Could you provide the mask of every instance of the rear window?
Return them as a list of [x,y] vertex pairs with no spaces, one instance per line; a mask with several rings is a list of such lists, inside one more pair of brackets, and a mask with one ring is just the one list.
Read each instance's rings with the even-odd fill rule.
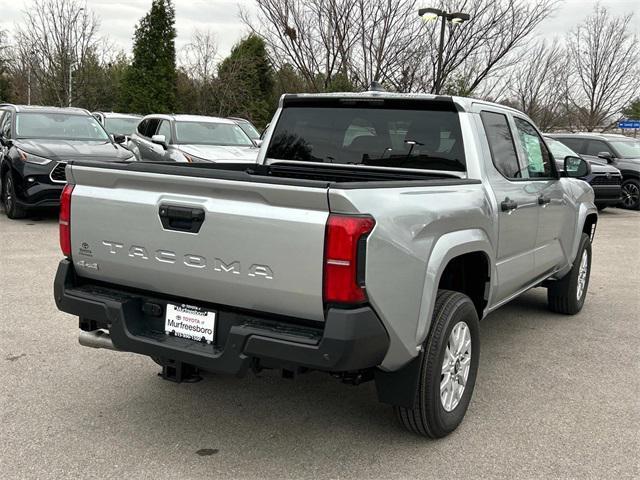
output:
[[267,154],[268,159],[281,160],[403,168],[454,171],[464,172],[466,168],[463,143],[458,114],[454,111],[353,107],[292,107],[284,108],[273,133]]
[[185,121],[180,121],[176,123],[177,144],[184,144],[213,145],[238,146],[254,146],[251,140],[238,125],[234,124],[207,122]]

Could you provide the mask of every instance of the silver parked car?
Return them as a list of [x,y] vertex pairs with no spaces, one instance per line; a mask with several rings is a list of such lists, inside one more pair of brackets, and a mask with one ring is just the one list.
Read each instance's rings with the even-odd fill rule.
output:
[[118,136],[122,136],[129,137],[135,130],[142,116],[140,115],[126,113],[106,112],[101,112],[93,112],[92,114],[103,126],[107,132],[115,137]]
[[129,144],[129,148],[140,161],[195,162],[243,162],[252,163],[256,161],[259,149],[251,139],[234,121],[222,118],[191,115],[171,115],[155,114],[144,117],[132,135]]

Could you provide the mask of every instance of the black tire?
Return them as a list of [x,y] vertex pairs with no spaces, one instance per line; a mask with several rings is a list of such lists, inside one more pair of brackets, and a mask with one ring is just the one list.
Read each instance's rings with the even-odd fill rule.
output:
[[623,199],[621,203],[622,207],[627,209],[636,210],[640,209],[640,181],[636,179],[628,179],[622,182],[622,195]]
[[15,191],[10,173],[7,173],[4,179],[2,193],[2,199],[7,217],[11,219],[17,219],[24,218],[27,212],[16,203]]
[[[408,408],[395,406],[394,411],[400,423],[409,430],[420,435],[432,438],[441,438],[455,430],[462,421],[471,399],[476,379],[480,345],[478,316],[474,305],[470,298],[461,293],[447,290],[438,290],[430,332],[423,346],[419,375],[413,408]],[[469,330],[471,342],[471,361],[465,386],[459,402],[449,411],[445,410],[441,398],[440,385],[443,378],[442,367],[451,332],[459,322],[465,322]]]
[[597,210],[600,211],[605,210],[603,209],[607,208],[607,205],[600,204],[596,204]]
[[[552,283],[548,288],[547,292],[549,309],[554,312],[570,315],[578,313],[583,307],[587,292],[591,268],[592,252],[590,237],[583,232],[577,254],[572,269],[561,279]],[[583,255],[587,255],[586,264],[586,274],[581,294],[578,297],[578,288],[581,266],[583,259]]]

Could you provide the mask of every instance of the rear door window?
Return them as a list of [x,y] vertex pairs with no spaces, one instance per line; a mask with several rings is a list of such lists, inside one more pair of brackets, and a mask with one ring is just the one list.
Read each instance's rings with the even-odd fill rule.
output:
[[151,118],[147,120],[147,124],[145,128],[145,136],[149,138],[156,134],[160,120],[155,118]]
[[171,142],[171,131],[170,122],[166,120],[162,120],[156,134],[159,135],[164,135],[167,142]]
[[605,152],[612,153],[610,148],[604,141],[598,140],[587,140],[584,154],[591,156],[598,156],[598,154]]
[[551,178],[555,176],[555,170],[552,165],[551,156],[547,148],[542,139],[531,123],[519,117],[514,117],[514,122],[516,126],[521,146],[525,156],[525,162],[529,178]]
[[496,169],[505,177],[509,179],[516,179],[521,178],[521,173],[516,150],[512,134],[508,122],[507,117],[503,114],[493,112],[483,111],[480,115],[484,126],[491,153],[493,163]]
[[585,154],[585,143],[584,139],[574,138],[558,137],[554,137],[558,140],[567,146],[574,151],[580,154]]
[[364,107],[347,105],[326,106],[290,106],[283,109],[272,136],[267,155],[270,160],[281,160],[401,168],[465,172],[466,168],[464,148],[458,113],[450,106],[448,111],[441,105],[431,109],[423,104],[410,109],[410,102],[392,104],[401,108],[386,108],[386,101],[384,106],[373,105]]
[[137,130],[138,134],[143,135],[141,136],[146,136],[145,134],[148,123],[148,119],[144,119],[146,120],[142,120],[138,125]]

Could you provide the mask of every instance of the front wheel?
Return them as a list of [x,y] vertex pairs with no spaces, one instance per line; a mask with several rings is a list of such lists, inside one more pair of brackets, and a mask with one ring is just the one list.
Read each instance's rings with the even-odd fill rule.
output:
[[2,199],[4,204],[5,212],[8,218],[15,219],[24,218],[26,214],[25,210],[18,206],[15,194],[15,191],[12,179],[10,173],[7,173],[4,180],[3,197]]
[[404,427],[417,434],[433,438],[441,438],[455,430],[462,421],[468,407],[474,388],[479,359],[479,326],[478,315],[471,299],[462,293],[439,289],[435,305],[430,333],[423,346],[419,375],[413,408],[394,407],[397,418]]
[[633,179],[628,179],[623,182],[622,187],[622,207],[629,209],[636,210],[640,209],[640,181]]
[[579,312],[583,307],[589,284],[592,253],[590,238],[588,235],[583,233],[581,239],[577,254],[572,269],[561,279],[552,283],[548,288],[548,306],[551,311],[564,314],[573,315]]

